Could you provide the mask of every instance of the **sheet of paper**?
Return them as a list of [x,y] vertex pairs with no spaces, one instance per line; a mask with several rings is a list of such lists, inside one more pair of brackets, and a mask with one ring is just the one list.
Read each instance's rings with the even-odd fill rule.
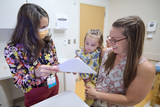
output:
[[66,72],[70,72],[85,73],[91,73],[96,74],[98,73],[94,71],[91,67],[84,63],[81,59],[77,57],[78,58],[75,58],[68,60],[64,62],[59,65],[58,66],[60,70],[61,71]]

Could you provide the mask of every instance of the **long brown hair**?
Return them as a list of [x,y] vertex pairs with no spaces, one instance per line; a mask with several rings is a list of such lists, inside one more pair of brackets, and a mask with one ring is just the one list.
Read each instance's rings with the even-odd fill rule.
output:
[[[12,36],[8,44],[22,44],[24,48],[24,51],[27,53],[28,57],[28,61],[29,63],[33,63],[39,56],[40,53],[46,44],[44,41],[49,41],[50,37],[49,36],[45,38],[42,40],[39,35],[38,30],[40,23],[41,18],[43,17],[47,17],[49,21],[49,18],[47,13],[44,9],[39,6],[35,4],[26,3],[28,4],[24,4],[20,7],[17,18],[17,23],[12,35]],[[47,38],[49,39],[46,39]]]
[[[136,76],[137,74],[137,68],[139,61],[140,58],[142,54],[144,41],[145,33],[145,28],[144,23],[141,19],[140,17],[136,16],[129,16],[127,17],[121,18],[116,21],[112,24],[112,27],[121,28],[122,32],[122,35],[126,36],[128,40],[127,58],[126,66],[125,67],[123,79],[124,85],[125,88],[129,88],[128,87]],[[104,64],[105,66],[105,70],[109,69],[110,71],[113,68],[116,55],[116,54],[111,51],[108,56],[108,58]]]

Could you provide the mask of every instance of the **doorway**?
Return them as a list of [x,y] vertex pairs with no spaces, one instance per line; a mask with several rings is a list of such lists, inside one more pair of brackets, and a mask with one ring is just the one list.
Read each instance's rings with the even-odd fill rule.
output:
[[103,33],[104,23],[105,11],[105,7],[95,6],[96,5],[91,5],[80,3],[80,48],[83,47],[84,47],[84,38],[89,29],[97,29],[101,30],[102,34]]

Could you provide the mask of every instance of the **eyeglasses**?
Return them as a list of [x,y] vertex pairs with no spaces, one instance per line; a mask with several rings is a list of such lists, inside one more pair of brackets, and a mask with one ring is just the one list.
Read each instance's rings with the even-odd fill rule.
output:
[[119,40],[116,40],[112,38],[109,36],[107,36],[107,38],[111,43],[115,45],[117,41],[118,42],[123,40],[128,38],[127,37]]

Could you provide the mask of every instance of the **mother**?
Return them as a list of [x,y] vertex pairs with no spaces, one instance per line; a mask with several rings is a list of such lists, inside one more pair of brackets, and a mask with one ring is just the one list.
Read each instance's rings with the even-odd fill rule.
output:
[[86,98],[92,99],[96,99],[92,106],[95,107],[123,107],[132,106],[139,103],[140,102],[144,99],[150,90],[151,89],[155,74],[156,71],[154,65],[150,63],[147,59],[142,56],[143,47],[145,34],[145,27],[143,22],[140,17],[136,16],[130,16],[122,18],[121,18],[114,22],[110,31],[110,35],[106,37],[109,39],[111,47],[113,48],[105,48],[102,52],[102,61],[96,86],[96,89],[89,87],[85,90],[86,96]]

